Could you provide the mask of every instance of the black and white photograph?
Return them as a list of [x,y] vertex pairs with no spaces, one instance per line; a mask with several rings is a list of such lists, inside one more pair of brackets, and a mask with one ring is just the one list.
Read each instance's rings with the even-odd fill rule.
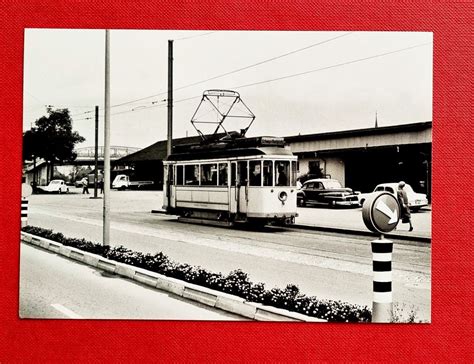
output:
[[24,33],[23,116],[19,314],[22,319],[261,321],[368,323],[431,323],[431,296],[433,32],[144,30],[66,29],[27,28]]

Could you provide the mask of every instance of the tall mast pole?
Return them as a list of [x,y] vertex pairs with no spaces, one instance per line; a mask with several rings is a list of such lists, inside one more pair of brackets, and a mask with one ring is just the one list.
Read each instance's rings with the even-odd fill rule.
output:
[[168,40],[168,96],[167,101],[168,113],[167,136],[167,156],[171,155],[172,149],[172,135],[173,113],[173,40]]
[[110,245],[110,215],[109,217],[110,209],[110,31],[106,29],[105,46],[105,101],[104,134],[104,193],[103,216],[103,245]]

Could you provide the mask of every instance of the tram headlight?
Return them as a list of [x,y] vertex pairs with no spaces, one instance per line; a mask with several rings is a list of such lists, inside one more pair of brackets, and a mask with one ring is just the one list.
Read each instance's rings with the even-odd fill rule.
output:
[[286,192],[285,191],[281,191],[278,196],[278,197],[280,201],[285,202],[287,200],[288,196]]

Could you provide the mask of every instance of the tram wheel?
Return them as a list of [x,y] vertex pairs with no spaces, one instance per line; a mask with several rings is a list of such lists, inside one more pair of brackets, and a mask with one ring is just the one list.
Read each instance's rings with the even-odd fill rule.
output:
[[266,220],[258,219],[252,219],[248,221],[248,223],[249,225],[254,228],[259,229],[263,228],[267,223],[267,221]]

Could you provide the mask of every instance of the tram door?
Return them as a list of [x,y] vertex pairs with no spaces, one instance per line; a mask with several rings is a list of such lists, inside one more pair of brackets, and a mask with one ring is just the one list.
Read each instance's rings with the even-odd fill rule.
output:
[[239,161],[237,164],[237,182],[236,191],[237,197],[236,195],[237,205],[237,213],[247,213],[248,203],[248,161]]

